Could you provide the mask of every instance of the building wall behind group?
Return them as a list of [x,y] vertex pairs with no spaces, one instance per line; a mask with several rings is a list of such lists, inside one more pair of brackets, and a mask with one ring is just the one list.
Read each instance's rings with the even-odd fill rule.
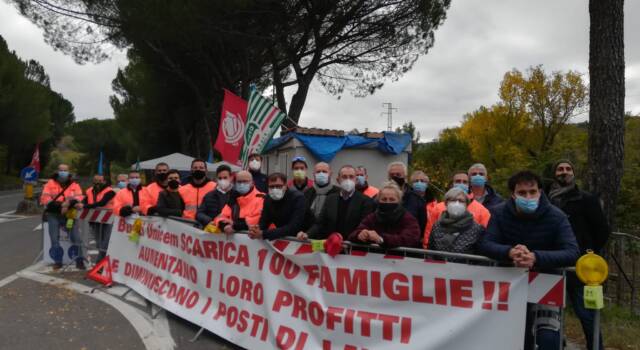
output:
[[[397,155],[387,154],[381,152],[375,148],[357,148],[352,149],[344,149],[339,152],[329,164],[334,172],[332,180],[334,183],[339,169],[344,165],[363,166],[367,168],[369,179],[369,183],[374,186],[379,187],[387,178],[387,165],[392,162],[397,161],[408,163],[408,152],[403,152]],[[263,168],[267,174],[275,172],[282,172],[286,174],[288,178],[292,178],[291,167],[291,160],[297,156],[304,156],[310,168],[307,171],[307,176],[312,178],[313,172],[313,165],[320,161],[312,155],[298,140],[293,139],[276,149],[272,150],[264,155]]]

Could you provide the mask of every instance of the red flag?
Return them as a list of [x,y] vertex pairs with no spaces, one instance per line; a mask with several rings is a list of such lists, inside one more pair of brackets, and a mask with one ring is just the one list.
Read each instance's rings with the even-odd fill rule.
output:
[[224,161],[241,166],[240,155],[244,141],[244,135],[246,119],[247,102],[224,88],[224,97],[218,134],[214,148],[220,152]]
[[29,166],[35,169],[37,171],[36,172],[40,173],[41,165],[40,167],[39,152],[39,144],[36,144],[36,147],[34,153],[33,153],[31,162]]

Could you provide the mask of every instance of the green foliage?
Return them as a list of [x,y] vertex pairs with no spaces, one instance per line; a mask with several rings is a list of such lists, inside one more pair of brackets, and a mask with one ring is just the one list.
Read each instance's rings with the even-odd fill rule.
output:
[[83,152],[82,156],[75,160],[74,168],[77,169],[79,175],[89,175],[93,174],[97,171],[100,151],[103,152],[104,161],[103,168],[106,173],[112,160],[121,161],[125,161],[126,150],[126,146],[123,142],[123,130],[115,119],[107,119],[103,120],[95,119],[87,119],[74,124],[67,130],[73,139],[73,147],[76,151]]
[[430,178],[431,183],[441,189],[446,191],[449,186],[453,172],[460,169],[466,169],[472,163],[471,152],[469,144],[459,136],[459,128],[454,129],[446,129],[441,132],[439,138],[432,142],[421,145],[413,154],[413,170],[423,170]]
[[28,163],[36,143],[42,143],[41,154],[51,144],[61,137],[65,127],[74,120],[73,109],[72,105],[59,94],[52,91],[49,86],[49,79],[41,65],[33,60],[26,62],[17,57],[14,53],[9,51],[5,41],[0,36],[0,143],[6,147],[6,155],[4,161],[6,173],[15,172]]

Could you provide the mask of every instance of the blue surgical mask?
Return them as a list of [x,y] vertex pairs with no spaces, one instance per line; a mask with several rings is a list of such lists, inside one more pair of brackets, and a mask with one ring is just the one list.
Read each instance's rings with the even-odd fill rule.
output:
[[461,183],[457,183],[452,186],[455,188],[459,188],[460,189],[466,193],[468,193],[469,189],[468,185]]
[[315,174],[315,180],[318,185],[321,186],[327,185],[329,182],[329,177],[328,173],[320,172],[319,172]]
[[139,178],[133,178],[129,179],[129,184],[134,188],[139,186],[141,182],[141,179]]
[[427,190],[428,186],[429,185],[425,182],[417,181],[412,184],[412,189],[413,187],[414,191],[420,192],[424,192]]
[[243,195],[248,193],[250,191],[251,187],[251,183],[244,183],[240,182],[235,184],[235,190],[239,193]]
[[471,185],[475,187],[483,187],[486,183],[486,177],[482,175],[473,175],[472,177],[471,175],[470,181]]
[[124,188],[128,185],[127,184],[125,181],[119,181],[117,184],[117,188],[123,189]]
[[69,176],[69,172],[67,171],[58,171],[58,177],[63,180],[68,178]]
[[517,196],[516,196],[515,200],[515,204],[518,209],[524,213],[529,214],[530,214],[534,213],[537,209],[539,204],[539,200],[538,198],[534,199],[528,199],[523,197]]
[[366,179],[364,175],[358,175],[360,176],[356,176],[356,181],[359,186],[364,186],[366,183]]

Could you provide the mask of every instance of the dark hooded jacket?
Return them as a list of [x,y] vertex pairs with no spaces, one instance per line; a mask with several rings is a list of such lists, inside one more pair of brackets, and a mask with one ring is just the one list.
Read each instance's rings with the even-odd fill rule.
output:
[[493,212],[493,209],[500,205],[500,204],[504,202],[504,200],[490,185],[486,184],[485,185],[485,189],[487,193],[486,194],[484,200],[481,204],[487,209],[491,212]]
[[523,215],[517,212],[513,199],[505,201],[494,209],[485,234],[478,244],[478,248],[481,253],[491,258],[502,261],[509,261],[509,252],[512,247],[518,244],[523,244],[536,255],[536,261],[534,267],[545,269],[565,267],[574,265],[579,256],[579,249],[569,221],[564,213],[549,202],[545,194],[541,194],[537,210],[532,215]]
[[[610,234],[610,229],[603,211],[598,197],[587,192],[580,190],[576,185],[572,190],[558,197],[551,199],[551,202],[559,208],[566,214],[571,225],[579,246],[581,253],[585,253],[589,249],[599,253],[605,245]],[[547,189],[546,194],[550,193]]]

